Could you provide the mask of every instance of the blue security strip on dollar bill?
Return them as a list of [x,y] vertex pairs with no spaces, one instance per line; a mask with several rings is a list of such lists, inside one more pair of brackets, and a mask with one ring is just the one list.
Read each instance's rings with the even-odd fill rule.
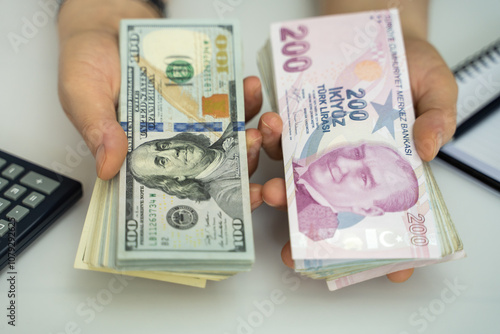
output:
[[[163,123],[154,123],[144,122],[140,122],[140,128],[143,129],[147,129],[147,131],[152,132],[164,132],[164,128]],[[123,128],[126,133],[128,130],[128,123],[126,122],[120,122],[121,127]]]
[[233,122],[233,131],[245,131],[245,122],[240,121],[238,122]]
[[[223,124],[222,122],[198,122],[196,123],[174,123],[174,132],[220,132],[224,131]],[[233,122],[233,131],[245,131],[245,122]]]
[[208,122],[186,123],[181,123],[177,122],[179,123],[174,123],[174,132],[222,132],[223,130],[223,123],[221,122]]

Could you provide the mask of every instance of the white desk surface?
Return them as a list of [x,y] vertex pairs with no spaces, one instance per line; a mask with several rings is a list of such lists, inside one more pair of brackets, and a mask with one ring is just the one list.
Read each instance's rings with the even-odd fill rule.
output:
[[[9,32],[20,34],[24,19],[31,20],[41,9],[38,0],[0,0],[0,148],[50,168],[56,162],[70,166],[69,176],[82,181],[85,196],[17,259],[17,316],[15,328],[7,325],[7,274],[0,272],[0,333],[9,333],[303,333],[307,331],[335,333],[500,333],[500,273],[498,243],[500,232],[500,197],[440,162],[433,162],[432,166],[452,216],[463,240],[468,257],[462,260],[418,269],[410,280],[403,284],[392,284],[384,276],[334,292],[328,292],[325,282],[299,278],[282,264],[279,251],[288,238],[287,216],[264,205],[253,214],[256,255],[256,262],[252,270],[219,283],[210,282],[205,290],[144,279],[133,279],[119,292],[111,293],[108,284],[113,283],[114,275],[73,269],[73,263],[96,174],[92,156],[85,156],[80,163],[66,163],[67,152],[81,144],[81,138],[62,112],[57,95],[57,61],[58,49],[55,20],[51,19],[15,52],[8,39]],[[500,36],[500,2],[493,0],[459,1],[435,0],[431,6],[430,38],[451,66]],[[313,2],[297,0],[219,0],[215,1],[173,0],[170,8],[171,18],[218,17],[213,5],[219,2],[234,4],[224,16],[238,18],[242,25],[246,75],[258,75],[255,52],[266,42],[270,22],[316,15]],[[263,156],[259,170],[251,180],[259,183],[282,174],[282,165]],[[284,301],[269,308],[269,300],[275,289],[281,291]],[[449,284],[459,284],[461,289],[450,291]],[[270,110],[267,100],[262,111]]]

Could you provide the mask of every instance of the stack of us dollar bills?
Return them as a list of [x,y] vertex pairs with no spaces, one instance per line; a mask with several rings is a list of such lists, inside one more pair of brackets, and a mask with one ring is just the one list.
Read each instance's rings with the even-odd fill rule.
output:
[[329,289],[333,290],[399,270],[461,258],[465,256],[461,242],[430,169],[419,157],[416,150],[412,130],[415,118],[401,29],[397,9],[321,17],[272,24],[270,40],[258,54],[258,64],[273,109],[280,114],[283,121],[282,139],[292,256],[296,271],[313,278],[327,280]]
[[77,268],[117,273],[203,287],[207,280],[221,280],[242,271],[248,271],[254,262],[254,254],[244,122],[242,63],[239,29],[234,21],[123,20],[120,27],[121,88],[118,118],[126,134],[128,142],[128,154],[119,174],[110,181],[96,180],[75,263]]

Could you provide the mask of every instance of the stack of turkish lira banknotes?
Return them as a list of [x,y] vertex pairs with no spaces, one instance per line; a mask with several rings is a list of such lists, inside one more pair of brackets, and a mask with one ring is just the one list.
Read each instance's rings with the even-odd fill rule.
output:
[[75,263],[77,268],[117,273],[203,287],[207,280],[221,280],[242,271],[248,271],[254,262],[254,254],[244,122],[242,62],[239,27],[234,21],[123,20],[120,31],[121,89],[118,119],[128,137],[128,155],[117,177],[109,181],[97,179],[85,223]]
[[259,69],[273,109],[281,115],[283,122],[282,140],[292,255],[296,271],[313,278],[326,279],[330,291],[396,271],[465,257],[462,244],[430,169],[418,156],[413,138],[414,111],[401,29],[397,10],[384,10],[313,18],[272,24],[270,40],[258,54]]

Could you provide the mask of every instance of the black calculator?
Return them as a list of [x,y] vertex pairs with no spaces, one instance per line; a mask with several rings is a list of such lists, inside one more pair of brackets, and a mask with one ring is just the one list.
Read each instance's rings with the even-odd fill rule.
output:
[[17,157],[0,150],[0,271],[44,231],[64,212],[74,204],[82,195],[82,187],[79,182]]

